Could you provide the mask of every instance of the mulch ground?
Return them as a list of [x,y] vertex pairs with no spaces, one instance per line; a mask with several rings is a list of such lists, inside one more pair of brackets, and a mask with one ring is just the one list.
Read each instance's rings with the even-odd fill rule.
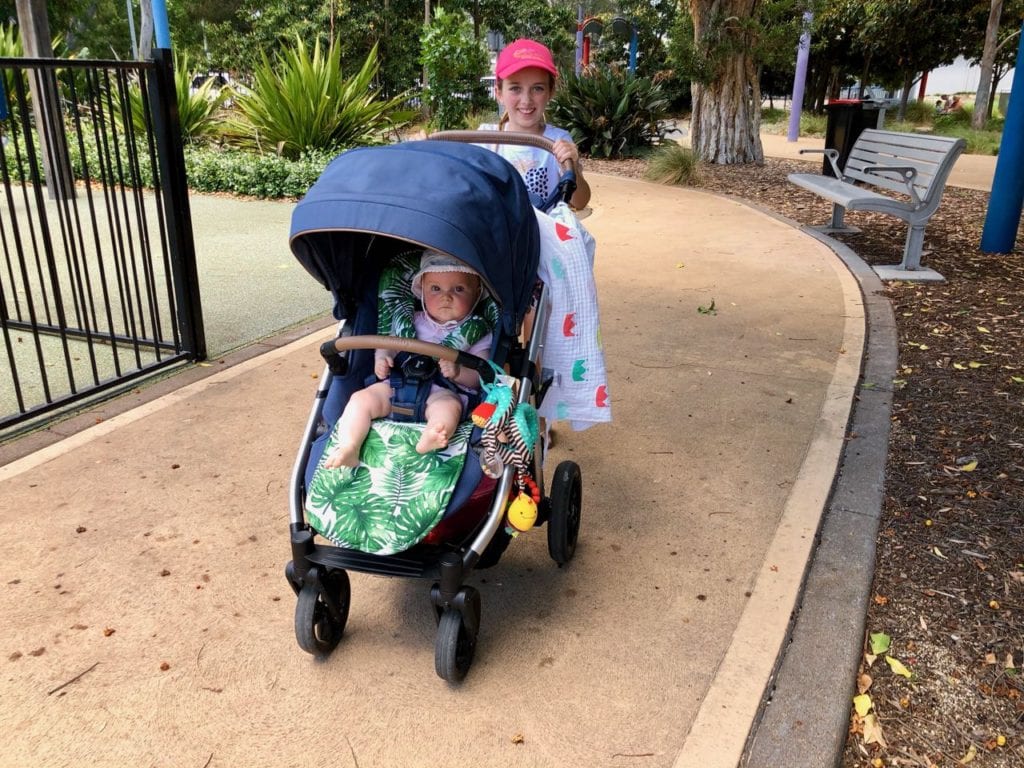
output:
[[[884,505],[878,540],[873,595],[866,621],[865,658],[856,687],[870,699],[871,708],[861,716],[851,707],[850,731],[842,761],[844,768],[867,766],[1024,766],[1024,453],[1024,228],[1018,233],[1016,250],[1010,255],[982,255],[979,250],[989,193],[947,186],[941,206],[928,224],[923,264],[941,272],[946,283],[886,283],[898,325],[899,367],[895,381]],[[745,199],[805,225],[828,222],[830,205],[787,182],[787,173],[821,169],[820,163],[767,159],[763,166],[701,166],[692,186]],[[863,232],[839,238],[870,265],[900,262],[907,225],[889,216],[848,212],[846,221]],[[589,159],[586,171],[643,177],[643,160],[604,161]]]

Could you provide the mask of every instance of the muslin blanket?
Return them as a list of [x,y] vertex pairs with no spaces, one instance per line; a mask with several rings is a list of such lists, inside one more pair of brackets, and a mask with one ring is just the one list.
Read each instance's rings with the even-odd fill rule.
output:
[[541,236],[541,250],[539,275],[548,287],[552,311],[545,339],[543,367],[554,371],[555,377],[538,414],[550,421],[569,420],[573,429],[580,430],[611,420],[611,410],[600,330],[597,294],[593,274],[595,240],[579,222],[569,206],[562,202],[548,213],[536,212]]

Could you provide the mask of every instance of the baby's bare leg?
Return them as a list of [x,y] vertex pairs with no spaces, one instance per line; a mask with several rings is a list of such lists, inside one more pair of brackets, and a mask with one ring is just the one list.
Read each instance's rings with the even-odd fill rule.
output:
[[372,419],[385,417],[390,411],[390,399],[391,389],[388,381],[382,381],[353,393],[338,423],[336,445],[324,463],[325,468],[337,468],[343,466],[356,467],[359,462],[359,450],[369,431]]
[[416,451],[422,454],[442,449],[446,447],[450,438],[457,427],[462,413],[462,402],[455,394],[447,390],[442,390],[432,394],[428,397],[425,413],[427,424],[419,441],[416,446]]

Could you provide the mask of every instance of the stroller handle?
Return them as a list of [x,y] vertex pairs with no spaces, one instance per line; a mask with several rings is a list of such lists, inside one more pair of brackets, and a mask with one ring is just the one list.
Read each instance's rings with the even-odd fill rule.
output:
[[495,374],[491,364],[485,359],[472,354],[433,343],[416,339],[378,335],[358,335],[356,336],[345,336],[328,341],[321,345],[321,355],[326,357],[335,352],[343,352],[354,349],[386,349],[398,352],[407,352],[445,360],[475,370],[486,384],[492,382]]
[[[502,131],[449,130],[436,132],[427,136],[427,140],[443,140],[479,144],[504,144],[536,147],[553,154],[554,142],[543,136],[524,132]],[[548,200],[544,200],[540,210],[548,211],[558,201],[569,202],[576,189],[576,164],[571,160],[563,166],[563,172],[557,187]]]

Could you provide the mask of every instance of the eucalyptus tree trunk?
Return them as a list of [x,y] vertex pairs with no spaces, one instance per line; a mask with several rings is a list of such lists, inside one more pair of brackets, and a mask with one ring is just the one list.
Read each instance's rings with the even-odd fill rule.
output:
[[[66,143],[59,128],[62,114],[53,70],[35,69],[29,72],[29,83],[33,116],[42,160],[48,195],[51,199],[66,200],[75,197],[74,180]],[[16,8],[25,58],[53,58],[53,52],[45,0],[16,0]]]
[[706,162],[721,164],[762,164],[764,157],[759,134],[761,96],[754,62],[743,23],[752,17],[757,0],[690,0],[691,15],[693,20],[695,49],[712,63],[709,82],[692,83],[691,145],[697,157]]
[[990,111],[990,89],[995,58],[997,51],[997,42],[1000,19],[1003,7],[1003,0],[991,0],[990,15],[987,24],[982,60],[980,66],[980,78],[971,123],[973,128],[979,130],[983,128]]
[[146,60],[150,59],[153,45],[154,27],[154,21],[151,0],[141,0],[140,6],[141,14],[141,19],[138,50],[140,60]]

